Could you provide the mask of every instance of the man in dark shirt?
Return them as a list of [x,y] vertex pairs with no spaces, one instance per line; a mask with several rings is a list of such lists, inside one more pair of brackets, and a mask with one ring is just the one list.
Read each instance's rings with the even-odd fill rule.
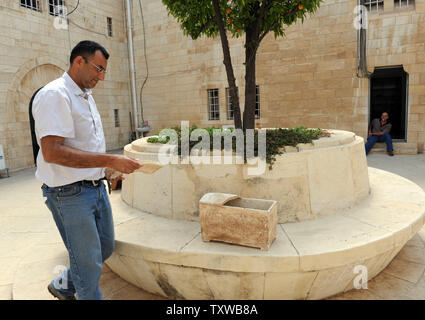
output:
[[376,142],[385,142],[387,146],[387,151],[390,156],[394,156],[393,150],[392,139],[390,133],[392,125],[388,122],[389,116],[387,112],[385,112],[381,115],[381,119],[376,118],[370,123],[369,130],[367,142],[365,146],[366,152],[366,156],[370,151]]

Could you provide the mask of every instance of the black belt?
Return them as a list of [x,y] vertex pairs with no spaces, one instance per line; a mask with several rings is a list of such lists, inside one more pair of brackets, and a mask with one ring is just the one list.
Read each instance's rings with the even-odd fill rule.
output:
[[[75,182],[68,185],[66,186],[73,185],[81,185],[94,186],[96,187],[100,185],[100,182],[101,184],[103,180],[107,181],[108,188],[109,192],[110,195],[111,193],[111,185],[109,181],[106,177],[104,177],[98,180],[84,180]],[[43,188],[44,186],[48,187],[47,186],[46,184],[43,184]],[[63,186],[62,186],[60,187],[65,187]]]
[[95,186],[95,187],[100,185],[100,182],[101,184],[103,180],[107,181],[109,194],[111,194],[111,185],[109,181],[106,177],[105,177],[98,180],[84,180],[73,183],[74,184],[84,185]]

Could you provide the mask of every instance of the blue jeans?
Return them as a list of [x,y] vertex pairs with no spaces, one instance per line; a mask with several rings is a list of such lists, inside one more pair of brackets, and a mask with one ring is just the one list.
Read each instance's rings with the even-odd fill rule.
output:
[[45,185],[42,186],[43,196],[47,197],[46,204],[52,213],[53,217],[69,255],[70,267],[52,281],[55,289],[65,296],[71,296],[77,293],[77,300],[99,300],[103,298],[99,285],[103,262],[110,257],[114,249],[114,232],[112,212],[107,192],[104,184],[100,182],[99,186],[72,184],[64,186],[51,188]]
[[367,142],[365,145],[366,153],[366,155],[369,154],[370,150],[372,149],[376,142],[385,142],[387,147],[387,152],[392,151],[393,151],[392,139],[389,133],[387,133],[382,136],[377,136],[373,135],[368,137]]

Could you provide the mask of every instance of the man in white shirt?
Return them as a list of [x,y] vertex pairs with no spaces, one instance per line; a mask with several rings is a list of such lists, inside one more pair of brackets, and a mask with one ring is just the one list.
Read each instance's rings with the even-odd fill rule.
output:
[[108,195],[103,181],[115,171],[129,174],[141,167],[141,163],[122,155],[114,155],[106,154],[105,139],[100,116],[91,91],[99,81],[104,81],[109,53],[100,44],[90,41],[82,41],[72,50],[69,69],[62,77],[51,82],[38,92],[33,103],[33,112],[37,142],[41,148],[38,154],[36,177],[43,182],[42,191],[69,254],[70,267],[48,285],[48,289],[51,294],[62,300],[74,300],[76,292],[78,300],[102,299],[99,283],[103,263],[114,251],[114,233],[112,213]]

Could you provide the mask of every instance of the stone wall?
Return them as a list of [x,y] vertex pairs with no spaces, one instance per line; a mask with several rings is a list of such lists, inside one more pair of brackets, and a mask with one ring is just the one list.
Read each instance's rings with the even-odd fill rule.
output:
[[[19,1],[8,0],[0,2],[0,138],[0,142],[4,147],[8,168],[17,169],[33,165],[32,148],[26,111],[31,96],[37,89],[67,70],[70,50],[81,40],[91,39],[102,43],[111,53],[106,81],[97,85],[94,94],[103,120],[108,150],[122,147],[129,142],[131,100],[129,87],[128,52],[126,39],[124,2],[112,0],[80,0],[80,6],[70,17],[69,30],[56,30],[53,25],[54,18],[48,14],[47,0],[40,0],[42,11],[38,12],[20,6]],[[260,47],[257,60],[257,83],[260,87],[261,118],[256,121],[259,127],[281,127],[301,125],[353,131],[361,137],[366,137],[369,114],[369,80],[356,78],[356,31],[353,27],[355,0],[325,0],[315,15],[287,29],[285,38],[274,39],[273,35],[267,36]],[[145,24],[143,28],[138,0],[132,1],[138,96],[145,79],[146,83],[142,92],[143,117],[152,127],[150,135],[165,127],[177,125],[183,119],[201,127],[234,123],[227,119],[225,90],[227,83],[220,40],[201,38],[195,41],[183,35],[179,25],[166,9],[160,0],[142,0]],[[375,67],[402,65],[409,75],[408,120],[407,142],[417,145],[419,152],[424,150],[425,137],[425,1],[417,0],[414,9],[401,11],[394,8],[394,0],[385,0],[384,12],[369,14],[368,47],[368,70],[373,71]],[[243,38],[230,40],[232,56],[242,107],[244,100],[244,57]],[[218,88],[220,96],[220,121],[208,121],[207,89]],[[113,19],[113,37],[107,37],[106,16]],[[119,109],[120,127],[116,128],[114,122],[114,109]],[[75,5],[75,1],[68,1],[68,5]]]
[[[359,79],[356,75],[356,31],[353,25],[355,16],[354,11],[357,0],[325,0],[315,15],[287,29],[286,37],[277,39],[271,34],[265,38],[259,50],[257,62],[257,83],[260,87],[261,119],[256,122],[259,127],[281,127],[301,125],[354,131],[359,136],[366,137],[369,114],[369,79]],[[182,119],[201,126],[234,124],[226,118],[225,88],[228,88],[220,40],[201,38],[194,41],[184,35],[175,19],[167,14],[165,6],[158,0],[144,0],[143,4],[145,31],[142,26],[139,7],[134,7],[135,31],[135,43],[139,86],[147,76],[146,61],[149,69],[149,76],[143,93],[144,117],[153,127],[152,134],[165,127],[178,124]],[[425,1],[416,0],[415,8],[410,10],[397,10],[394,6],[394,0],[385,0],[385,10],[380,13],[371,13],[369,17],[368,42],[368,68],[372,73],[375,67],[402,65],[409,74],[408,134],[407,142],[417,144],[419,151],[423,151],[425,139]],[[242,107],[244,99],[244,60],[243,39],[233,39],[231,43],[231,51]],[[208,88],[219,88],[221,121],[208,121],[207,92]],[[144,39],[146,43],[146,59],[144,52]]]
[[[123,2],[114,0],[82,0],[77,10],[69,16],[70,22],[68,30],[56,29],[54,25],[54,17],[49,15],[48,0],[40,0],[41,12],[22,7],[17,0],[8,0],[0,2],[0,143],[4,146],[7,165],[12,170],[34,166],[28,114],[29,101],[36,90],[63,74],[69,67],[69,56],[73,47],[81,40],[94,40],[104,45],[111,55],[108,64],[108,73],[105,81],[98,84],[94,91],[94,96],[102,118],[108,150],[120,148],[129,142],[130,132],[130,121],[129,114],[131,107],[129,88],[128,55],[124,16]],[[113,37],[107,36],[107,17],[113,18]],[[120,126],[115,128],[114,109],[119,109]],[[70,13],[77,1],[68,1]]]

